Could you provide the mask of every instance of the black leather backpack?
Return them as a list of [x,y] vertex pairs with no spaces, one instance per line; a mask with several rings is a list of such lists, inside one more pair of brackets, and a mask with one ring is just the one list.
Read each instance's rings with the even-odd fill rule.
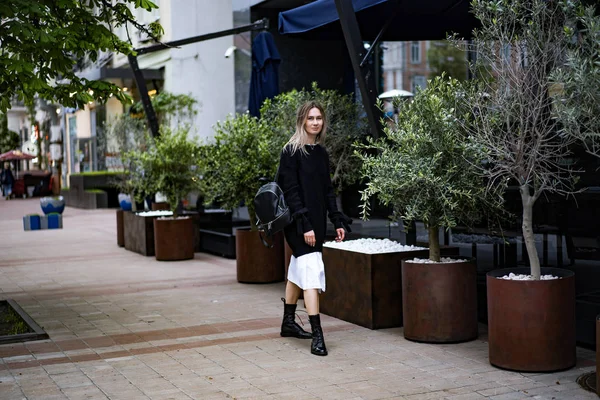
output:
[[[254,206],[257,219],[257,225],[260,231],[264,232],[267,237],[271,237],[276,233],[282,230],[292,222],[292,218],[291,213],[284,199],[284,193],[277,183],[277,176],[275,181],[264,184],[258,191],[254,199]],[[268,247],[273,247],[273,245],[267,243],[261,235],[261,239],[264,245]]]

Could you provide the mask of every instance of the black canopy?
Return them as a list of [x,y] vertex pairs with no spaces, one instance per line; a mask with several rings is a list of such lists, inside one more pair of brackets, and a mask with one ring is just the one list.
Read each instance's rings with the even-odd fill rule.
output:
[[[477,26],[478,22],[470,11],[470,0],[352,0],[362,39],[366,41],[373,41],[387,21],[391,19],[389,26],[384,32],[380,40],[391,41],[426,40],[445,39],[449,33],[456,33],[461,37],[470,38],[473,29]],[[279,34],[294,34],[311,39],[341,38],[343,35],[336,5],[334,0],[318,0],[311,3],[280,13],[279,18]]]

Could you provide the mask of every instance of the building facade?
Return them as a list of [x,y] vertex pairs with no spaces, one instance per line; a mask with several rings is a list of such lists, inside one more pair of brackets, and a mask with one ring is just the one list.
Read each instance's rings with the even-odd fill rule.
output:
[[[201,140],[210,140],[213,134],[212,127],[217,121],[222,120],[235,111],[234,59],[224,57],[226,50],[233,45],[233,36],[226,36],[221,38],[209,40],[141,55],[137,58],[139,65],[144,74],[148,91],[151,96],[164,91],[176,94],[186,94],[197,100],[197,113],[193,122],[191,134]],[[61,109],[63,113],[63,155],[64,175],[107,168],[102,161],[107,154],[98,154],[99,137],[106,124],[123,112],[129,112],[130,105],[124,105],[112,97],[105,104],[89,103],[82,109]],[[158,21],[164,28],[162,42],[168,42],[233,28],[232,1],[188,0],[154,0],[159,7],[151,12],[140,9],[134,10],[134,17],[143,24]],[[127,57],[121,54],[105,54],[98,62],[81,71],[81,75],[93,79],[103,79],[114,83],[130,94],[136,102],[140,99]],[[155,44],[150,38],[130,27],[129,33],[134,49]],[[121,26],[115,32],[121,39],[127,40],[127,30]]]
[[408,42],[383,42],[383,83],[384,91],[395,89],[407,90],[414,93],[417,87],[425,88],[430,74],[429,66],[427,58],[427,52],[430,45],[430,41],[412,41]]

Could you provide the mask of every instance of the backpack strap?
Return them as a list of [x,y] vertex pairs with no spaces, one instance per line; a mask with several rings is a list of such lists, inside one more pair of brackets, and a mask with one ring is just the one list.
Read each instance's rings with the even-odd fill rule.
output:
[[[274,246],[274,241],[273,239],[273,243],[268,243],[263,235],[264,231],[263,230],[259,230],[259,235],[262,242],[265,247],[269,248],[273,248]],[[269,236],[267,233],[267,237]]]

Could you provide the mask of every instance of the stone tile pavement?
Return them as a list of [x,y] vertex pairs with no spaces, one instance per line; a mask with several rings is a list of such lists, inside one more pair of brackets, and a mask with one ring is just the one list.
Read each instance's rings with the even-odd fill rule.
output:
[[478,340],[463,344],[433,345],[415,343],[403,339],[402,328],[373,331],[329,317],[322,318],[330,356],[314,357],[309,352],[310,341],[278,337],[284,283],[261,285],[238,284],[235,278],[235,261],[200,253],[191,261],[165,263],[118,248],[116,243],[114,210],[80,210],[69,208],[64,213],[64,230],[28,232],[22,230],[22,214],[39,212],[39,200],[0,200],[0,298],[13,298],[47,331],[49,340],[0,346],[0,399],[270,399],[441,399],[464,400],[487,398],[497,400],[526,399],[598,399],[595,395],[580,388],[576,382],[577,376],[594,369],[594,353],[578,348],[578,365],[571,370],[549,374],[525,374],[500,370],[488,364],[485,325]]

